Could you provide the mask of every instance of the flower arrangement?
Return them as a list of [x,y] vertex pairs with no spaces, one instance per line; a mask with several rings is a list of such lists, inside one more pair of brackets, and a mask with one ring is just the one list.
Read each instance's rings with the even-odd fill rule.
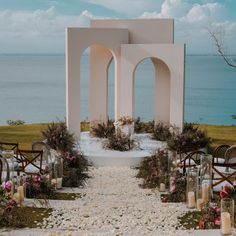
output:
[[116,121],[118,122],[115,122],[116,124],[121,126],[126,125],[130,125],[134,123],[134,119],[132,117],[128,116],[124,116],[120,118]]
[[75,146],[75,139],[73,135],[68,130],[65,123],[64,122],[61,122],[57,123],[52,123],[48,125],[47,129],[42,132],[43,136],[46,140],[50,148],[57,150],[61,152],[66,152],[72,150]]
[[101,138],[107,138],[115,133],[115,130],[114,121],[110,119],[108,119],[107,123],[93,122],[94,123],[91,127],[91,134],[96,137]]
[[215,203],[211,203],[209,207],[205,208],[203,211],[203,216],[200,218],[199,223],[199,229],[216,229],[220,228],[220,208]]
[[139,178],[143,178],[143,182],[142,186],[152,188],[159,187],[160,183],[160,177],[166,173],[167,173],[168,169],[168,154],[166,150],[162,150],[158,149],[151,157],[146,157],[141,163],[137,176]]
[[118,151],[127,151],[131,150],[137,146],[134,140],[130,139],[130,138],[128,135],[124,135],[120,132],[119,131],[116,135],[114,134],[111,136],[107,138],[109,139],[105,141],[103,146],[106,148]]
[[46,139],[47,143],[51,149],[51,153],[54,153],[55,158],[63,158],[63,175],[62,186],[67,187],[77,187],[83,184],[85,180],[88,176],[86,172],[90,164],[81,152],[76,149],[77,143],[76,145],[76,140],[73,134],[69,132],[64,122],[54,123],[49,124],[45,131],[41,132]]
[[188,125],[188,127],[184,128],[183,132],[179,133],[172,133],[171,137],[167,140],[167,143],[170,149],[173,150],[177,151],[180,153],[184,153],[197,150],[201,148],[203,148],[209,145],[211,140],[210,139],[205,132],[198,129],[198,127],[193,127],[193,125]]
[[170,138],[172,134],[171,134],[169,125],[167,125],[163,123],[157,123],[159,124],[155,125],[153,133],[153,139],[160,141],[166,141]]
[[11,198],[11,194],[13,186],[11,181],[6,181],[5,183],[4,181],[0,187],[0,226],[3,224],[8,223],[9,219],[12,218],[12,211],[17,205],[16,201]]
[[154,127],[154,120],[148,122],[144,122],[140,120],[142,119],[139,117],[135,120],[134,127],[135,134],[136,133],[153,133]]
[[173,182],[173,186],[171,186],[169,194],[163,195],[161,197],[162,202],[185,202],[186,200],[186,185],[187,181],[186,180],[186,176],[184,176],[179,172],[177,172],[175,178],[175,179]]
[[[220,228],[221,221],[220,216],[220,208],[219,208],[217,203],[211,203],[211,205],[205,209],[203,211],[203,216],[200,218],[199,223],[199,228],[202,229],[216,229]],[[230,185],[225,185],[220,193],[219,192],[220,199],[229,198],[234,198],[236,195],[236,191],[234,187]],[[236,183],[236,182],[234,182],[234,186]]]
[[43,175],[38,175],[40,174],[33,176],[27,178],[26,187],[26,197],[29,198],[52,198],[55,193],[55,187],[52,186],[50,180],[50,179]]

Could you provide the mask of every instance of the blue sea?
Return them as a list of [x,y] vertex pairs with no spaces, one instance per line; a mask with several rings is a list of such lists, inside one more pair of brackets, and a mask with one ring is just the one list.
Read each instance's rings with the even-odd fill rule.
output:
[[[65,55],[14,55],[0,55],[0,124],[5,124],[8,119],[14,120],[19,119],[26,121],[26,123],[41,123],[59,120],[63,120],[66,114],[65,61]],[[185,121],[190,122],[209,124],[228,125],[236,125],[236,120],[232,119],[231,115],[236,115],[236,69],[227,66],[220,56],[204,55],[187,55],[186,60],[185,104]],[[144,120],[152,120],[154,115],[153,109],[154,97],[154,68],[150,60],[146,60],[139,64],[135,73],[135,115],[140,117]],[[81,105],[82,109],[81,114],[81,119],[86,120],[89,116],[88,108],[89,90],[89,59],[88,55],[83,55],[81,63],[81,99],[82,97]],[[114,64],[110,65],[108,80],[109,90],[109,116],[114,118]]]

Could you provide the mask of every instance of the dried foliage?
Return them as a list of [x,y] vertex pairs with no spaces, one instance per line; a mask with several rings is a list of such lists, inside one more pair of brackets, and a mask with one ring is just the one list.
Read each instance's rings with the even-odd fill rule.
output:
[[47,141],[47,144],[53,149],[57,150],[60,154],[63,159],[63,180],[62,185],[65,187],[78,187],[84,184],[84,182],[88,176],[87,174],[88,166],[91,165],[84,156],[83,153],[76,149],[76,141],[73,134],[69,132],[67,128],[65,123],[61,122],[59,123],[53,123],[49,125],[46,130],[42,132]]
[[53,198],[55,194],[55,188],[53,188],[51,184],[47,178],[45,176],[41,175],[35,175],[37,176],[32,176],[27,178],[26,191],[26,197],[29,198],[43,198],[41,199],[48,198]]
[[187,124],[189,125],[185,125],[185,126],[182,133],[176,132],[178,133],[173,133],[169,139],[167,141],[168,146],[170,150],[176,151],[180,153],[184,153],[197,150],[201,148],[208,147],[211,141],[211,139],[207,136],[206,132],[199,130],[199,128],[194,126],[193,124]]
[[64,122],[55,123],[53,122],[47,126],[47,129],[42,132],[43,136],[46,140],[50,148],[57,150],[61,152],[67,152],[71,150],[75,147],[75,139],[73,134],[69,132]]
[[107,123],[96,123],[92,126],[91,127],[91,134],[96,137],[101,138],[107,138],[111,136],[115,133],[115,130],[114,121],[110,119],[108,119]]
[[154,121],[144,122],[141,121],[140,117],[138,117],[135,121],[134,127],[135,133],[153,133],[154,129]]
[[163,123],[157,123],[159,124],[155,125],[153,135],[153,139],[160,141],[166,141],[171,137],[170,126]]
[[160,150],[158,149],[153,156],[149,157],[146,157],[141,163],[137,176],[139,178],[143,178],[143,182],[142,186],[144,187],[151,188],[159,187],[160,183],[160,177],[164,175],[168,172],[168,154],[166,150]]
[[116,133],[118,134],[114,134],[110,136],[109,136],[107,141],[105,141],[104,146],[104,148],[106,148],[119,151],[128,151],[134,148],[136,145],[134,141],[135,140],[130,139],[130,137],[122,135],[121,133]]
[[64,154],[63,159],[64,157],[63,168],[63,180],[62,185],[65,187],[77,187],[82,186],[88,177],[89,177],[87,173],[88,169],[88,167],[90,164],[80,151],[79,152],[74,150],[69,153]]
[[185,202],[186,200],[186,183],[187,185],[186,177],[184,176],[179,172],[177,172],[175,178],[175,183],[174,181],[175,186],[174,191],[169,194],[165,195],[162,196],[162,201],[165,202]]

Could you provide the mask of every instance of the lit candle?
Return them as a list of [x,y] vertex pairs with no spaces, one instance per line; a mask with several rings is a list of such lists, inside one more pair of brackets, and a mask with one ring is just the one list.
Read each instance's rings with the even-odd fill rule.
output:
[[164,183],[160,183],[160,192],[165,192],[165,184]]
[[224,235],[231,235],[233,233],[232,230],[231,217],[229,212],[222,212],[221,215],[221,233]]
[[19,194],[19,202],[25,201],[24,200],[24,187],[23,186],[19,186],[17,189],[17,193]]
[[188,192],[188,207],[190,208],[194,208],[195,206],[195,193],[193,191],[189,191],[191,192]]
[[56,185],[57,189],[61,189],[62,187],[62,178],[57,178],[56,181]]
[[202,198],[204,203],[208,203],[209,199],[209,184],[208,183],[204,183],[203,185],[202,183]]
[[202,198],[198,198],[200,199],[197,199],[197,210],[201,210],[203,207],[204,203]]

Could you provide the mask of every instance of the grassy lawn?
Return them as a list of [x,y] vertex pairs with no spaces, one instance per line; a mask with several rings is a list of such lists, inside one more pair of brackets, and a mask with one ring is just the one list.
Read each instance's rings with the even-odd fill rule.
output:
[[225,126],[207,125],[199,125],[199,128],[206,131],[209,137],[211,137],[213,142],[211,146],[215,147],[222,144],[226,144],[231,145],[235,144],[236,146],[236,126]]
[[[14,142],[19,143],[19,148],[22,149],[31,149],[32,142],[36,141],[40,141],[43,140],[42,134],[42,130],[46,129],[48,124],[26,124],[28,125],[8,126],[9,125],[4,126],[0,126],[0,142]],[[89,127],[88,123],[83,122],[81,125],[81,130],[84,131],[89,129]]]
[[[41,131],[47,127],[47,124],[27,124],[29,125],[9,126],[0,126],[0,141],[11,142],[18,142],[20,146],[21,149],[31,149],[31,145],[33,141],[38,141],[43,139],[41,132]],[[212,138],[213,142],[212,146],[214,147],[221,144],[230,144],[228,145],[236,144],[236,127],[232,126],[226,126],[204,125],[199,125],[200,129],[207,131],[208,135]],[[89,127],[87,123],[83,123],[81,126],[81,130],[84,131],[89,129]]]

